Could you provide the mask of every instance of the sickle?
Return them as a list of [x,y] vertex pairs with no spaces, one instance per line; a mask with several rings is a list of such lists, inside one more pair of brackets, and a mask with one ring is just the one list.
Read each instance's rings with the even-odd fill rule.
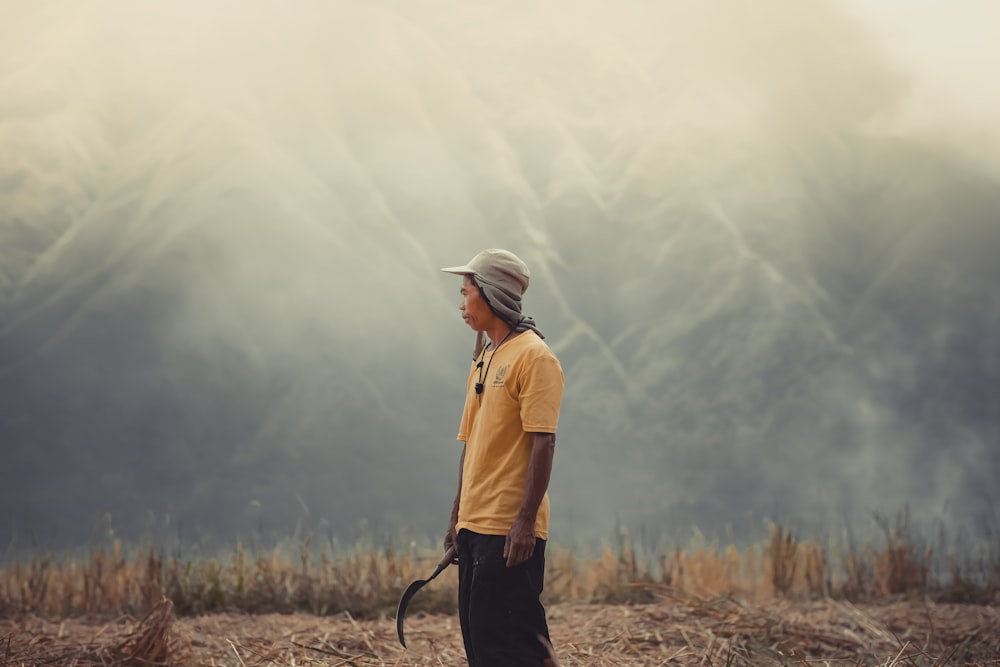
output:
[[406,648],[403,625],[406,609],[410,601],[421,588],[436,577],[455,560],[456,554],[456,549],[453,544],[446,552],[436,567],[431,576],[426,579],[421,579],[415,580],[406,588],[401,597],[397,608],[396,617],[397,634],[401,645]]

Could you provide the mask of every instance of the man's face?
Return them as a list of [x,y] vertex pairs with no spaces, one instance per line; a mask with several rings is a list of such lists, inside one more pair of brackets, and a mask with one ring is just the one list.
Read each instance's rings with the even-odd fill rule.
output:
[[483,297],[479,289],[469,276],[464,276],[461,291],[462,301],[459,307],[464,321],[475,331],[486,331],[489,323],[495,316]]

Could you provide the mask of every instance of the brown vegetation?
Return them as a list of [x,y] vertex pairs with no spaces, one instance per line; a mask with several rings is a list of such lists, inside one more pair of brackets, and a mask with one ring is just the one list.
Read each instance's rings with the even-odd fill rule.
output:
[[[566,603],[549,606],[550,627],[560,667],[610,667],[778,665],[819,665],[925,667],[949,665],[1000,666],[1000,609],[984,605],[939,604],[908,601],[866,605],[832,600],[798,602],[784,600],[743,604],[727,597],[710,600],[675,597],[658,590],[656,602],[634,605]],[[348,614],[324,617],[304,614],[218,614],[174,618],[169,600],[163,599],[141,623],[128,617],[102,625],[79,620],[47,620],[34,617],[0,620],[0,666],[9,667],[45,664],[80,667],[169,666],[293,667],[298,665],[372,667],[419,665],[458,667],[465,664],[457,620],[449,615],[416,613],[407,619],[409,649],[399,647],[392,618],[356,619]]]
[[[641,554],[628,540],[596,557],[582,558],[572,551],[550,547],[545,601],[550,610],[555,649],[562,665],[696,665],[795,664],[907,665],[1000,664],[1000,562],[992,552],[948,558],[942,574],[931,549],[918,547],[905,522],[883,523],[884,543],[832,554],[815,540],[802,541],[781,526],[772,526],[767,541],[741,549],[698,540],[688,548]],[[93,550],[85,557],[40,556],[0,568],[0,665],[241,665],[464,665],[454,612],[455,578],[453,569],[420,592],[410,607],[406,628],[414,641],[408,653],[397,647],[392,619],[399,594],[410,580],[427,577],[438,557],[434,552],[361,549],[336,556],[331,549],[313,549],[308,539],[292,549],[286,545],[252,556],[240,545],[227,558],[184,560],[149,549],[128,551],[119,541]]]

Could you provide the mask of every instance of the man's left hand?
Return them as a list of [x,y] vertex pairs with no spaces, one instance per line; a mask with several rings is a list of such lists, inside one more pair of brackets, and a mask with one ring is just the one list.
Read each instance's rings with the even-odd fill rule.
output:
[[535,536],[533,530],[534,522],[522,517],[518,516],[507,535],[504,550],[507,568],[515,567],[529,560],[533,554],[535,546]]

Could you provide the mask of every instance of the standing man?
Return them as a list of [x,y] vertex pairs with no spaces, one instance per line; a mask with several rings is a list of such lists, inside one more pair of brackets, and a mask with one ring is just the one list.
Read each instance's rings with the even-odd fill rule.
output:
[[459,574],[459,614],[464,643],[470,667],[540,667],[549,656],[545,645],[549,640],[545,611],[539,599],[543,588],[545,544],[548,538],[549,506],[547,491],[553,459],[556,431],[564,383],[561,366],[532,319],[522,315],[522,298],[531,277],[525,263],[508,250],[490,249],[477,254],[465,265],[441,270],[463,276],[460,310],[463,320],[478,334],[458,438],[464,443],[460,459],[458,487],[444,547],[457,546]]

